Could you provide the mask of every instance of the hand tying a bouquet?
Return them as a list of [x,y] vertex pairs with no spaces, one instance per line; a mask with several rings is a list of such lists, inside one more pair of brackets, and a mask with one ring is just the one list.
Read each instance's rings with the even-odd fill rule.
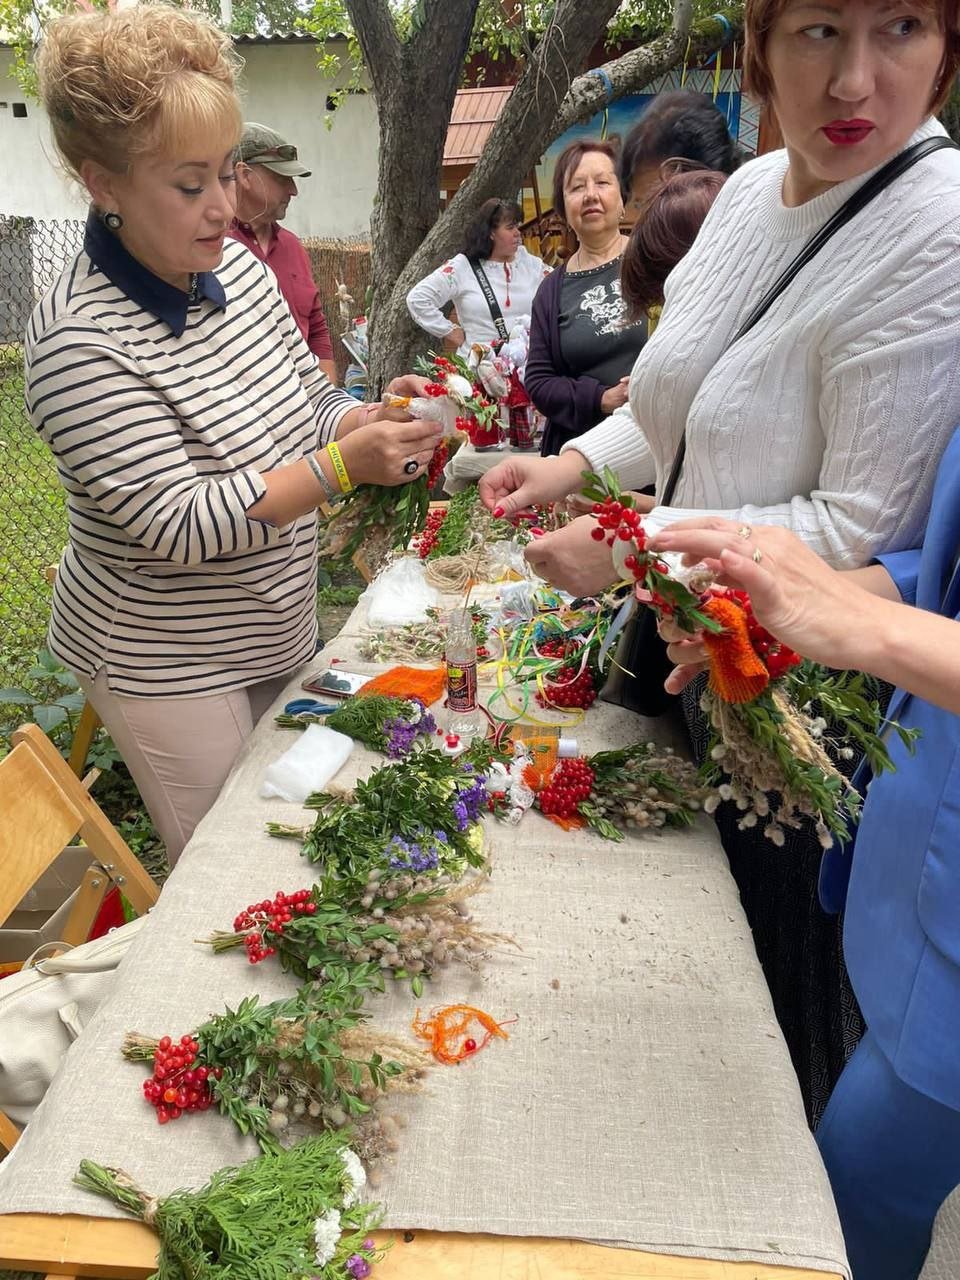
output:
[[[683,554],[685,565],[705,564],[720,584],[748,592],[756,619],[782,642],[812,660],[837,669],[859,669],[888,680],[960,714],[960,633],[957,622],[901,604],[896,586],[884,566],[874,565],[851,571],[835,571],[791,532],[778,527],[749,526],[714,517],[673,523],[650,539],[651,549]],[[679,665],[666,684],[675,693],[706,665],[706,653],[698,637],[681,631],[667,619],[660,625],[671,660]]]

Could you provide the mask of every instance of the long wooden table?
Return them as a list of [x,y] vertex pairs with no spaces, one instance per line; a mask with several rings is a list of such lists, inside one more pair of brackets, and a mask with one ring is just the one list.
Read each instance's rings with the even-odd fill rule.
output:
[[[392,1243],[384,1261],[373,1270],[377,1280],[424,1280],[435,1276],[450,1280],[840,1280],[836,1274],[743,1262],[728,1262],[663,1255],[562,1240],[533,1237],[516,1238],[417,1231],[409,1242],[392,1232],[375,1232],[377,1242]],[[97,1276],[117,1280],[143,1280],[156,1269],[156,1235],[142,1223],[72,1215],[0,1214],[0,1267],[35,1271],[58,1276]]]
[[[427,1280],[435,1275],[450,1280],[615,1280],[840,1280],[840,1273],[753,1262],[722,1261],[604,1246],[557,1238],[503,1236],[416,1230],[409,1241],[402,1232],[375,1232],[378,1241],[393,1242],[384,1262],[375,1269],[375,1276],[384,1280]],[[0,1267],[65,1276],[99,1276],[140,1280],[156,1269],[156,1236],[140,1222],[74,1214],[0,1213]]]

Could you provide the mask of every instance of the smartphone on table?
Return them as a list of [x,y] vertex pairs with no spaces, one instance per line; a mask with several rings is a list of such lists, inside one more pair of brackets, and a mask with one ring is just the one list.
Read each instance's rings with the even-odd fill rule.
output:
[[333,668],[328,668],[313,674],[302,682],[301,689],[310,693],[345,699],[351,697],[372,677]]

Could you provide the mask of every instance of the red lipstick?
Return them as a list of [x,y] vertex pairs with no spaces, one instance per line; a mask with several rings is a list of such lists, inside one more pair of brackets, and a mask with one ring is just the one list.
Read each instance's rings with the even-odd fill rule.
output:
[[863,119],[854,119],[850,120],[836,120],[823,127],[822,131],[831,143],[838,146],[850,146],[855,145],[865,140],[875,128],[874,122]]

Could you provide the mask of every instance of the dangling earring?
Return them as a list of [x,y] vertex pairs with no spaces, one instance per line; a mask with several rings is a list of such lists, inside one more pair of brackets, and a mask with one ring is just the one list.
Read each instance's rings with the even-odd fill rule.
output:
[[103,220],[108,229],[115,232],[122,228],[124,224],[122,216],[117,212],[108,212],[103,215]]

